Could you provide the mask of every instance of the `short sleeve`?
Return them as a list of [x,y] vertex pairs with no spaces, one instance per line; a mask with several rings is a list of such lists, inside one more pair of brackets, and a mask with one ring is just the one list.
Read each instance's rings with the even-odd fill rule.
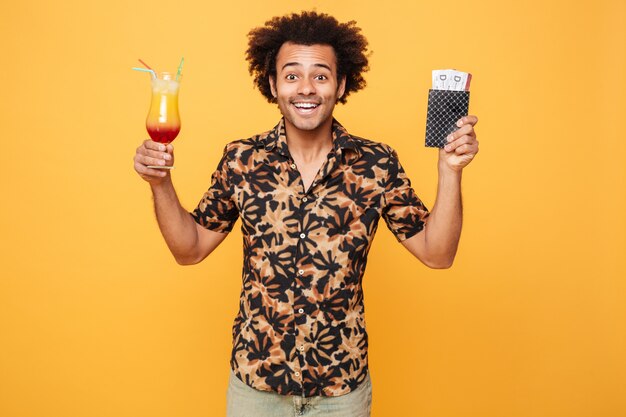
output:
[[213,231],[227,233],[231,231],[238,217],[238,210],[233,198],[233,189],[230,179],[228,144],[224,150],[223,155],[215,171],[211,177],[211,183],[209,188],[203,196],[195,209],[191,214],[195,221],[205,228]]
[[399,242],[403,241],[415,235],[424,229],[429,213],[427,208],[418,197],[412,187],[410,181],[402,167],[399,161],[396,151],[388,147],[389,155],[387,177],[384,194],[384,205],[382,211],[382,215],[388,227]]

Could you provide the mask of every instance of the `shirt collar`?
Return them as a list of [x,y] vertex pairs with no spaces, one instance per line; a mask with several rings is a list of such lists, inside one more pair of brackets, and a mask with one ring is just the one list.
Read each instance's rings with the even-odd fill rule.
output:
[[[333,149],[337,154],[346,154],[346,160],[350,162],[359,158],[361,154],[358,144],[341,124],[333,117],[332,128]],[[279,122],[268,134],[265,140],[265,151],[271,151],[275,150],[284,156],[289,158],[284,118],[283,116]]]

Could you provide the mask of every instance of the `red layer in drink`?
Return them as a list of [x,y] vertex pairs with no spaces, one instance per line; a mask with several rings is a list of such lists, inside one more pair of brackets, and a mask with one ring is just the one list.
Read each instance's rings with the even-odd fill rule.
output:
[[152,140],[156,142],[167,144],[171,143],[177,136],[180,130],[180,126],[176,126],[172,127],[168,126],[147,126],[147,130]]

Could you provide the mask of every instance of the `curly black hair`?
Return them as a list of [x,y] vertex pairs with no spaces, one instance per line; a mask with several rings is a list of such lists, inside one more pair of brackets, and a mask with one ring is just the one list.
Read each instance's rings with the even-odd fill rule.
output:
[[246,59],[249,63],[249,72],[254,78],[254,83],[266,99],[271,103],[276,103],[276,99],[272,94],[269,82],[269,76],[276,76],[276,57],[281,46],[286,42],[291,42],[302,45],[324,44],[333,47],[336,56],[338,79],[346,78],[345,92],[338,102],[345,103],[348,95],[365,87],[366,81],[361,74],[369,70],[368,63],[368,56],[372,53],[367,51],[368,43],[355,21],[340,23],[332,16],[314,11],[304,11],[299,14],[294,13],[280,17],[274,17],[266,22],[264,26],[252,29],[248,34],[248,48],[246,52]]

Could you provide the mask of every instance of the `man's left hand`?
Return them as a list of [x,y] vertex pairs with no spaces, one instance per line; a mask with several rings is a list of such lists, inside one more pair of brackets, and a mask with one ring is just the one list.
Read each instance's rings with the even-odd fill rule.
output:
[[440,149],[439,156],[439,161],[445,165],[446,167],[455,171],[460,171],[471,162],[478,152],[478,142],[474,128],[478,121],[477,117],[473,115],[468,115],[460,119],[457,123],[458,129],[447,137],[448,141],[444,148]]

